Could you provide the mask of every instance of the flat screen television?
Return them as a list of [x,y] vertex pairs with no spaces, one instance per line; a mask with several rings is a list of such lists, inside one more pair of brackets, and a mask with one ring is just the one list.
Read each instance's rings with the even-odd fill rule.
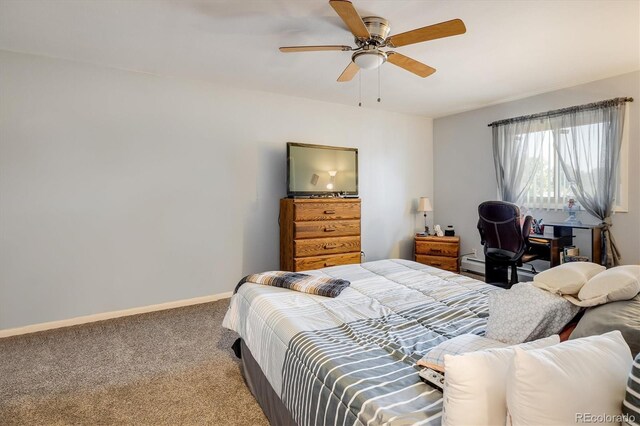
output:
[[353,196],[358,196],[358,148],[350,148],[305,144],[289,142],[287,146],[287,192],[289,197],[332,196],[330,195]]

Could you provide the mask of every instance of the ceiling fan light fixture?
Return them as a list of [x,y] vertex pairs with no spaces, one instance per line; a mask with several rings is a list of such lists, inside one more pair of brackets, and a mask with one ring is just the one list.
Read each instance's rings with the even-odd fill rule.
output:
[[383,52],[377,49],[372,49],[368,50],[365,50],[354,53],[352,57],[352,61],[362,69],[368,69],[368,70],[377,68],[383,64],[387,59],[387,55]]

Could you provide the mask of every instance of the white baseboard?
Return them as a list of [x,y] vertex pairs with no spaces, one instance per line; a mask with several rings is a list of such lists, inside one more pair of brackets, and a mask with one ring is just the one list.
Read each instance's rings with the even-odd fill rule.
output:
[[0,338],[2,338],[71,326],[100,321],[139,314],[170,309],[211,302],[231,297],[232,291],[218,294],[151,305],[89,315],[62,320],[35,324],[16,328],[0,330]]

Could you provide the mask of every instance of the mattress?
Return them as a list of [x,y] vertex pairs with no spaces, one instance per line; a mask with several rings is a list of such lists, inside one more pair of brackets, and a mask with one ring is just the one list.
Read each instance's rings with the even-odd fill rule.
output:
[[503,290],[470,278],[414,262],[396,259],[327,268],[306,273],[346,279],[352,283],[335,299],[250,283],[243,284],[232,298],[222,326],[238,332],[274,390],[299,425],[440,424],[443,394],[420,381],[415,363],[432,347],[449,338],[466,333],[484,335],[488,313],[488,293]]

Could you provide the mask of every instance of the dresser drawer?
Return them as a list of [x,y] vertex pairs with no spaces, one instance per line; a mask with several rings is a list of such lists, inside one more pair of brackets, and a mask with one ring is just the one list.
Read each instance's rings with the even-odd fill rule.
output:
[[426,241],[416,241],[415,253],[418,254],[438,256],[451,257],[458,257],[459,245],[456,243],[438,242]]
[[353,253],[309,257],[299,258],[294,259],[295,268],[294,271],[299,271],[316,269],[320,269],[326,267],[349,264],[355,264],[360,263],[361,258],[360,251]]
[[342,237],[315,239],[310,239],[294,240],[294,256],[299,257],[332,254],[354,252],[360,252],[360,236],[349,236],[347,237]]
[[458,262],[457,258],[438,256],[432,256],[416,254],[416,261],[427,265],[446,270],[453,272],[458,272]]
[[294,239],[305,238],[324,238],[338,236],[360,236],[360,220],[337,220],[335,221],[316,221],[294,222]]
[[294,221],[318,221],[338,219],[356,219],[360,218],[360,202],[314,202],[312,203],[299,203],[295,204],[294,213]]

